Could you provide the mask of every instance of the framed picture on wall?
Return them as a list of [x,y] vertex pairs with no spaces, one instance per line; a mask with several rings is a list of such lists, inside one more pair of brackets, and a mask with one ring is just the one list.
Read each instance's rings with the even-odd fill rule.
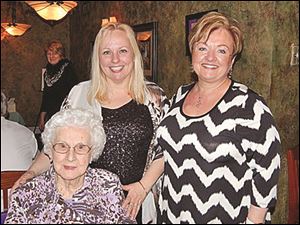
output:
[[141,53],[143,61],[144,67],[144,73],[147,80],[157,82],[157,29],[158,23],[156,22],[151,22],[149,23],[141,24],[132,26],[135,33],[136,33],[136,37]]
[[189,48],[188,38],[191,31],[191,30],[197,21],[203,16],[209,12],[215,11],[216,12],[219,10],[217,9],[213,9],[215,10],[211,10],[197,13],[188,15],[185,18],[185,30],[186,38],[185,36],[186,50],[186,56],[191,56]]

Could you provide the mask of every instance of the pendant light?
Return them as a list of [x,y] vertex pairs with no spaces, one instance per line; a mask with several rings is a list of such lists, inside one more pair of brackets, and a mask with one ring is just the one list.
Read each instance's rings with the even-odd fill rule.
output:
[[8,32],[10,35],[15,36],[20,36],[24,34],[31,26],[31,25],[26,24],[16,23],[16,2],[14,1],[9,3],[11,4],[12,15],[12,22],[6,23],[1,23],[1,27],[3,27],[7,33]]
[[56,21],[60,20],[66,16],[71,10],[77,6],[77,2],[73,1],[25,1],[28,5],[34,9],[38,15],[42,17],[43,19],[52,21]]
[[102,27],[108,23],[110,22],[115,23],[117,22],[117,20],[115,16],[110,16],[112,17],[102,19],[101,27],[102,25]]

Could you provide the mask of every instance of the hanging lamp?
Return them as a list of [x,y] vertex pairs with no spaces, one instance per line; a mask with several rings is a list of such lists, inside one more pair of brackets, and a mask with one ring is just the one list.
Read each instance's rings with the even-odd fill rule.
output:
[[16,2],[14,1],[9,3],[11,4],[12,15],[12,22],[6,23],[1,23],[1,27],[3,27],[7,33],[8,32],[10,35],[15,36],[20,36],[24,34],[31,26],[31,25],[26,24],[16,23]]
[[73,1],[25,1],[28,5],[34,9],[38,15],[42,17],[43,19],[52,21],[56,21],[60,20],[66,16],[71,10],[77,6],[77,2]]

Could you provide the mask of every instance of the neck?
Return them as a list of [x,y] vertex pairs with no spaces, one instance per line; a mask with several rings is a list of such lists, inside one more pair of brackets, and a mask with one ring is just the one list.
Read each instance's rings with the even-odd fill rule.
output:
[[117,81],[115,80],[107,79],[107,85],[109,90],[121,90],[119,89],[124,90],[128,90],[130,81],[130,76],[125,77],[123,80],[117,80]]
[[61,176],[57,174],[56,177],[56,184],[58,192],[66,199],[70,199],[76,192],[77,191],[83,186],[85,174],[75,179],[71,180],[67,180],[61,177]]
[[131,97],[129,89],[129,80],[124,81],[119,83],[112,82],[108,82],[107,91],[107,102],[116,102],[114,101],[120,102],[118,101],[125,102],[132,98]]
[[195,86],[196,86],[196,90],[200,92],[201,94],[205,94],[205,93],[209,94],[214,91],[216,91],[216,89],[220,89],[227,86],[230,82],[230,79],[226,77],[226,78],[223,79],[218,81],[219,82],[212,83],[208,83],[200,82],[198,81]]

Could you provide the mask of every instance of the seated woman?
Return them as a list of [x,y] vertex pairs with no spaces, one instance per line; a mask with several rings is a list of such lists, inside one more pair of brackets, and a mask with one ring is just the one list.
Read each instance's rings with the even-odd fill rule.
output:
[[94,114],[86,110],[76,109],[67,109],[57,113],[47,122],[42,137],[44,144],[44,151],[50,157],[53,162],[49,170],[31,180],[18,188],[12,193],[10,205],[5,223],[32,224],[47,223],[51,224],[55,223],[59,224],[72,223],[88,223],[92,224],[107,223],[137,223],[126,216],[126,212],[121,205],[124,197],[119,178],[114,174],[108,171],[101,169],[93,169],[89,167],[89,163],[93,160],[97,159],[102,152],[105,142],[105,134],[100,118]]

